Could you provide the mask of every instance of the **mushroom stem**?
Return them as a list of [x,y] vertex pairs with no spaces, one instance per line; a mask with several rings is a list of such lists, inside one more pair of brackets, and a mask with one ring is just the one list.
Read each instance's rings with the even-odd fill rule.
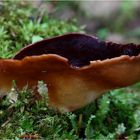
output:
[[29,88],[36,87],[39,80],[42,80],[48,85],[49,104],[54,107],[60,110],[62,109],[68,111],[72,111],[82,107],[93,101],[107,91],[118,88],[127,86],[135,83],[140,81],[140,56],[135,57],[123,56],[117,58],[111,59],[107,59],[103,61],[90,61],[90,65],[79,68],[74,67],[70,67],[66,58],[53,54],[46,54],[48,55],[32,56],[23,58],[25,59],[19,60],[8,59],[6,60],[0,59],[0,94],[2,95],[7,94],[10,89],[12,85],[12,81],[15,80],[19,89],[23,87],[28,84]]

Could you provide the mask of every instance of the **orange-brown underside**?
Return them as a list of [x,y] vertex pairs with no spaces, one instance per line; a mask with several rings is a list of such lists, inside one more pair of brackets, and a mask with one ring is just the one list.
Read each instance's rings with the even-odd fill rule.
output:
[[46,55],[34,56],[26,57],[21,60],[17,60],[9,59],[5,60],[1,59],[0,62],[0,94],[6,94],[10,90],[12,85],[12,81],[15,80],[17,84],[18,88],[23,88],[27,83],[29,87],[32,88],[37,85],[39,80],[43,80],[47,84],[49,97],[49,101],[50,105],[54,107],[59,109],[63,109],[67,111],[72,111],[81,107],[82,107],[91,102],[107,91],[113,89],[127,86],[135,83],[140,81],[140,56],[128,57],[130,56],[122,56],[111,59],[107,59],[103,61],[91,61],[90,65],[77,68],[71,67],[67,62],[69,61],[65,58],[57,55],[51,54]]

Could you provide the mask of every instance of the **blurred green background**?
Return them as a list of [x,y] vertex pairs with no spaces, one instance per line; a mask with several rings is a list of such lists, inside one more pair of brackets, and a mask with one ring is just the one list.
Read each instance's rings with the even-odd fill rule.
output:
[[111,0],[101,1],[103,0],[96,1],[98,0],[88,1],[67,1],[69,2],[63,1],[61,1],[57,0],[59,1],[45,2],[41,1],[33,2],[34,6],[37,7],[42,7],[38,9],[40,9],[48,12],[50,16],[57,18],[57,19],[69,21],[73,19],[76,19],[79,25],[85,28],[86,33],[94,35],[99,37],[99,38],[117,42],[124,43],[134,42],[135,43],[140,43],[139,39],[140,35],[140,3],[139,1],[131,0],[126,1],[122,0],[116,0],[118,1]]

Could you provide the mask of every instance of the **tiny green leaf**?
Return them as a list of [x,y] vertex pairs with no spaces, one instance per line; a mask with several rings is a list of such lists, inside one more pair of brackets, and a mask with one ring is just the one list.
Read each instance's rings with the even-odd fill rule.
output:
[[43,40],[43,38],[39,36],[34,35],[32,38],[32,43],[33,43]]

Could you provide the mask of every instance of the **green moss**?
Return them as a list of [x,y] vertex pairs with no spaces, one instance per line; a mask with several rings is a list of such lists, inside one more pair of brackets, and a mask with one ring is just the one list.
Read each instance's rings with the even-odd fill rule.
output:
[[[72,113],[59,113],[55,110],[48,108],[48,104],[46,102],[48,99],[47,94],[45,100],[37,101],[34,98],[33,91],[32,91],[26,87],[21,91],[18,91],[15,86],[15,84],[9,95],[16,94],[17,96],[17,100],[12,100],[8,97],[10,96],[0,99],[0,139],[19,139],[21,135],[27,134],[38,135],[38,138],[53,139],[85,139],[83,138],[99,140],[102,139],[106,139],[106,140],[119,138],[122,139],[126,137],[128,139],[136,139],[140,138],[140,100],[139,98],[140,84],[135,85],[135,86],[117,90],[111,92],[104,95],[93,103],[83,108]],[[60,21],[51,18],[46,14],[42,15],[41,20],[38,20],[39,11],[24,3],[15,2],[11,1],[12,2],[3,2],[0,6],[0,57],[5,58],[13,57],[16,52],[20,49],[26,45],[44,38],[50,37],[62,34],[69,32],[81,32],[81,28],[77,26],[75,21],[68,22],[64,21]],[[44,96],[43,92],[48,90],[42,82],[39,82],[39,91],[42,97]]]
[[0,57],[4,58],[8,58],[14,56],[15,53],[20,49],[26,45],[31,43],[34,41],[34,37],[43,38],[41,39],[55,36],[63,34],[70,32],[79,32],[83,30],[81,28],[76,26],[76,22],[74,20],[70,22],[62,21],[54,19],[53,19],[46,14],[42,16],[39,10],[31,7],[28,2],[23,3],[8,1],[10,2],[4,2],[1,4],[0,13],[0,45]]

